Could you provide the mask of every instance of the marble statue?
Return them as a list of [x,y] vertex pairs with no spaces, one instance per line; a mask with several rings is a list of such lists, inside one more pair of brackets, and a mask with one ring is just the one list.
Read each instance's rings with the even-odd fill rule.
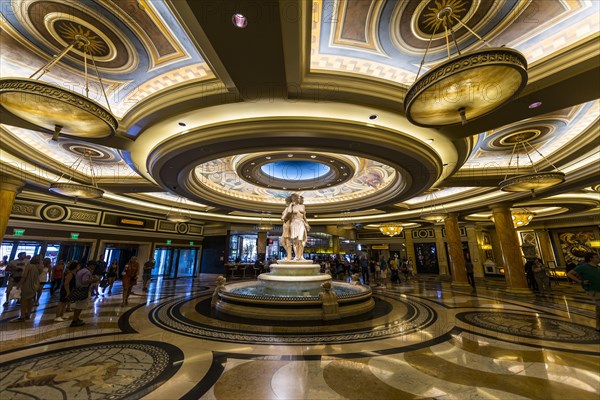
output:
[[319,298],[321,302],[322,306],[322,316],[323,320],[340,319],[339,306],[336,293],[332,289],[332,285],[331,281],[327,281],[321,284],[322,290],[319,294]]
[[289,261],[293,259],[292,254],[292,250],[291,227],[290,229],[291,221],[291,213],[287,210],[292,202],[291,196],[289,196],[285,199],[286,203],[286,207],[282,213],[283,227],[283,231],[281,237],[281,245],[285,248],[286,256],[285,260]]
[[290,240],[292,241],[294,253],[294,261],[304,261],[303,252],[304,254],[304,249],[307,239],[307,233],[310,229],[310,226],[307,221],[306,216],[306,212],[304,204],[304,200],[302,196],[296,193],[291,195],[291,203],[287,206],[282,215],[282,218],[285,222],[288,218],[290,221]]
[[220,276],[216,278],[216,283],[217,285],[213,293],[211,303],[211,307],[214,308],[219,300],[220,299],[219,294],[221,291],[225,291],[226,290],[225,285],[226,280],[227,279],[222,276]]

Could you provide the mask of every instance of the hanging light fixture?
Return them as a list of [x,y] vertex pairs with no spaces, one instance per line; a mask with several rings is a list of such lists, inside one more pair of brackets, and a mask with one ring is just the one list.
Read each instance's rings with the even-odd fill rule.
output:
[[[513,223],[514,228],[519,228],[527,225],[531,222],[535,215],[535,213],[530,211],[524,207],[519,209],[511,210],[511,216]],[[495,222],[493,215],[489,218],[494,222]]]
[[399,223],[386,223],[379,226],[379,230],[385,235],[392,237],[399,235],[402,231],[403,230],[403,226]]
[[355,228],[355,224],[351,222],[349,216],[349,212],[344,212],[340,217],[337,226],[338,229],[342,229],[346,230],[353,229]]
[[513,222],[513,226],[516,228],[522,227],[528,225],[532,220],[535,215],[535,213],[528,211],[530,210],[525,209],[521,209],[519,210],[511,211],[511,214]]
[[[117,120],[111,111],[107,96],[95,62],[94,52],[102,47],[102,42],[98,41],[96,36],[89,32],[71,35],[74,39],[65,49],[26,79],[9,77],[0,79],[0,97],[4,108],[13,115],[37,126],[54,132],[52,140],[57,140],[60,134],[88,138],[103,138],[111,136],[116,132],[118,125]],[[84,62],[85,96],[53,84],[38,81],[74,47],[82,50]],[[88,56],[93,66],[108,109],[89,98]]]
[[176,205],[170,209],[165,218],[169,221],[177,223],[186,223],[191,221],[191,216],[189,210],[185,208],[185,199],[180,196],[177,200]]
[[[462,22],[453,8],[457,4],[450,1],[442,0],[434,7],[428,8],[429,12],[423,15],[433,30],[414,82],[407,92],[404,101],[404,108],[408,120],[415,125],[429,127],[439,127],[461,123],[463,124],[492,112],[512,99],[524,88],[528,80],[527,61],[521,53],[513,49],[503,47],[493,48],[482,38]],[[426,57],[436,33],[440,27],[444,29],[448,59],[435,66],[419,78]],[[454,34],[455,24],[467,30],[485,44],[488,48],[465,53],[461,53]],[[454,42],[457,54],[453,59],[450,53],[450,39]]]
[[[97,184],[93,165],[91,153],[89,150],[85,150],[71,165],[68,170],[74,172],[70,174],[69,173],[67,182],[61,182],[61,181],[67,173],[65,172],[53,183],[49,187],[49,191],[58,194],[75,198],[77,202],[77,198],[95,199],[100,198],[104,195],[104,190],[100,189]],[[80,166],[84,158],[88,160],[90,171],[91,185],[77,183],[72,181],[74,173]]]
[[[535,190],[550,187],[562,183],[565,179],[565,174],[562,172],[527,141],[522,137],[518,137],[513,147],[511,157],[509,161],[507,173],[503,181],[499,182],[499,187],[502,191],[511,192],[524,192],[531,191],[533,196],[535,196]],[[539,172],[532,160],[527,146],[541,156],[548,164],[554,168],[554,171],[544,172]],[[521,150],[526,154],[529,161],[531,169],[533,173],[522,174],[519,162]],[[508,179],[508,173],[516,153],[516,175]]]
[[425,201],[426,203],[429,202],[429,205],[424,206],[421,211],[420,218],[421,219],[434,222],[442,222],[449,216],[442,204],[438,204],[438,200],[435,192],[440,189],[435,188],[431,188],[427,193]]
[[261,216],[257,229],[259,231],[271,231],[274,229],[274,225],[268,221],[264,215]]

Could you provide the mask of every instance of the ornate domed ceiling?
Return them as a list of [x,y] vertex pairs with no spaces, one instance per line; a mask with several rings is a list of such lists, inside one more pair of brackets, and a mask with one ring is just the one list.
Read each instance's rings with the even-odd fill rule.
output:
[[[120,121],[116,136],[105,139],[82,139],[64,135],[54,142],[50,133],[1,109],[0,142],[3,172],[25,178],[30,192],[41,193],[83,154],[90,154],[100,187],[108,193],[97,203],[159,215],[183,197],[197,222],[252,222],[265,213],[278,214],[290,192],[302,192],[313,225],[336,223],[342,215],[351,222],[419,221],[419,212],[428,202],[425,192],[434,186],[445,208],[473,221],[488,221],[488,205],[504,201],[535,208],[547,216],[571,215],[592,210],[600,203],[597,192],[589,189],[599,184],[598,159],[600,103],[597,83],[599,62],[600,3],[587,1],[486,1],[458,0],[404,1],[294,0],[245,2],[233,1],[210,2],[157,0],[91,1],[30,0],[6,3],[2,10],[1,77],[28,77],[80,35],[88,39],[102,83],[90,77],[88,96],[102,104],[105,89],[111,110]],[[412,126],[404,116],[402,102],[407,89],[415,81],[422,60],[424,72],[447,58],[446,38],[435,15],[449,5],[467,26],[494,47],[507,46],[523,52],[529,65],[529,82],[522,93],[505,106],[471,123],[435,129]],[[565,184],[532,194],[500,192],[498,182],[515,172],[511,160],[515,141],[527,139],[535,151],[516,155],[545,171],[549,162],[568,175]],[[44,75],[42,79],[85,95],[83,51],[78,45]],[[478,49],[485,45],[458,23],[453,27],[457,44],[463,52]],[[243,29],[231,24],[233,13],[245,14],[249,23]],[[474,84],[472,88],[493,96],[494,81]],[[88,162],[73,177],[84,184],[91,176]]]

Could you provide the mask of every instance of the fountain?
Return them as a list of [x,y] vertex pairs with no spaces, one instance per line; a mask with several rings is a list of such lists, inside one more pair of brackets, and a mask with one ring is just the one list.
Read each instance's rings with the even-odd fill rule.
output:
[[[218,286],[213,297],[213,307],[219,312],[240,317],[271,320],[326,320],[343,318],[361,314],[371,311],[375,305],[370,287],[342,282],[332,282],[331,275],[320,272],[320,266],[303,258],[304,245],[306,241],[306,233],[310,228],[306,220],[302,197],[295,193],[286,199],[288,204],[282,215],[284,222],[282,241],[287,253],[286,260],[281,260],[270,266],[270,272],[261,274],[257,277],[257,281],[242,282]],[[291,257],[292,243],[294,248],[295,258]]]

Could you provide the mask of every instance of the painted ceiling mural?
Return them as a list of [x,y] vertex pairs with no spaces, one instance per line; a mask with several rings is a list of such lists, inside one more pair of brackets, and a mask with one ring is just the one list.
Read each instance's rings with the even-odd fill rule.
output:
[[[85,36],[90,40],[94,57],[108,96],[110,108],[117,117],[121,117],[143,100],[175,85],[214,77],[210,69],[188,37],[164,0],[122,0],[98,3],[93,1],[24,0],[20,1],[3,2],[2,19],[2,51],[0,55],[0,72],[3,77],[20,77],[29,76],[48,61],[48,55],[57,54],[72,43],[77,34]],[[79,71],[83,70],[83,52],[76,47],[64,57],[64,62],[55,66],[43,77],[47,81],[80,93],[84,92],[85,82]],[[95,74],[90,72],[89,97],[101,104],[106,105],[103,95]]]
[[[397,177],[395,169],[375,161],[348,156],[343,156],[357,167],[353,176],[345,183],[336,185],[328,184],[324,187],[316,190],[297,190],[305,197],[305,204],[322,204],[348,201],[375,194],[379,191],[384,191]],[[263,186],[254,184],[243,179],[236,173],[235,157],[227,157],[208,162],[200,165],[195,169],[195,174],[199,182],[208,189],[223,196],[230,196],[252,201],[280,204],[285,204],[285,200],[292,192],[288,190],[278,190]],[[298,180],[297,168],[293,167],[285,176],[292,182]],[[312,182],[320,180],[316,179],[306,179]]]
[[[2,123],[0,127],[0,166],[25,169],[35,166],[59,174],[67,170],[86,152],[92,156],[95,174],[102,183],[143,183],[143,189],[107,194],[110,200],[170,207],[182,199],[170,190],[177,184],[193,183],[197,197],[185,200],[195,211],[216,215],[228,213],[279,210],[291,192],[302,192],[307,205],[321,206],[327,213],[348,212],[354,203],[359,213],[381,215],[388,212],[402,220],[405,210],[414,219],[415,212],[431,200],[422,191],[405,200],[394,197],[404,177],[390,159],[388,164],[360,155],[350,134],[328,153],[316,144],[298,146],[306,154],[297,161],[284,161],[288,154],[281,149],[281,159],[255,166],[253,161],[267,156],[264,149],[222,153],[196,162],[187,182],[174,182],[161,188],[149,175],[150,165],[134,165],[128,148],[145,134],[131,131],[105,141],[86,141],[62,135],[56,142],[47,134]],[[430,37],[432,42],[421,74],[447,57],[445,36],[435,17],[440,8],[450,5],[469,27],[486,39],[491,46],[505,45],[521,51],[534,68],[598,35],[600,28],[600,2],[587,0],[554,1],[540,0],[398,0],[313,0],[306,33],[306,62],[300,57],[290,62],[300,69],[308,67],[307,74],[323,74],[333,82],[351,76],[355,82],[380,82],[393,91],[413,84]],[[80,35],[88,37],[113,112],[120,121],[131,116],[148,101],[166,96],[172,89],[205,81],[222,82],[217,66],[222,60],[210,60],[200,38],[192,37],[174,2],[167,0],[26,0],[2,2],[0,77],[28,77]],[[573,144],[598,132],[600,116],[600,100],[588,101],[548,113],[538,112],[535,117],[499,126],[466,139],[461,162],[448,172],[448,178],[479,174],[483,169],[507,170],[515,141],[526,138],[535,150],[530,155],[534,164],[542,164],[542,156],[556,160],[581,151]],[[436,199],[456,206],[502,200],[504,195],[496,187],[465,181],[453,186],[440,179]],[[77,46],[44,76],[45,80],[81,93],[85,90],[83,53]],[[464,28],[455,25],[456,41],[463,52],[484,46]],[[373,118],[359,127],[377,128],[384,114],[376,115],[378,103],[364,105],[361,97],[352,105],[373,106]],[[547,216],[568,211],[568,207],[535,204],[534,209]],[[102,89],[92,73],[90,77],[90,97],[103,105]],[[425,153],[433,140],[420,131],[413,136],[421,141],[412,151]],[[589,156],[583,168],[598,160],[593,146],[582,156]],[[79,173],[84,178],[91,176],[89,162],[83,159]],[[327,102],[319,103],[328,119],[335,120],[340,114],[330,114]],[[197,109],[177,110],[177,116],[196,112],[206,104],[199,104]],[[473,220],[486,221],[489,213],[475,212]],[[600,202],[589,190],[582,202]],[[333,169],[329,156],[341,165]],[[22,156],[23,168],[14,163]],[[530,163],[523,152],[520,161]],[[389,142],[388,147],[404,142]],[[224,199],[221,210],[217,200]],[[159,146],[159,140],[147,147]]]
[[[598,10],[593,1],[508,0],[499,2],[466,0],[351,1],[315,0],[313,6],[311,57],[311,71],[341,72],[362,75],[394,82],[409,86],[414,82],[420,64],[432,34],[433,38],[424,66],[425,70],[447,57],[444,31],[437,25],[435,16],[440,9],[448,5],[452,6],[467,26],[486,39],[491,46],[507,46],[523,52],[530,65],[543,58],[554,54],[597,31],[600,25],[597,15]],[[459,48],[464,51],[476,49],[484,45],[465,29],[456,24],[454,31]]]

